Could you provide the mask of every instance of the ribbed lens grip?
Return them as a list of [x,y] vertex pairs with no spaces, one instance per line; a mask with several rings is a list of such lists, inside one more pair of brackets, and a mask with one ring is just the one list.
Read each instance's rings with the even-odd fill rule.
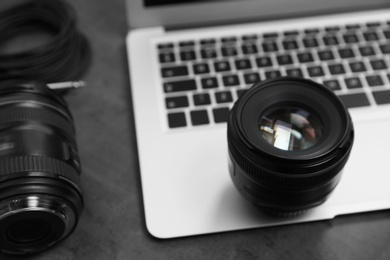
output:
[[4,108],[0,110],[0,127],[5,126],[10,123],[19,122],[25,122],[30,121],[42,123],[54,126],[64,131],[70,135],[74,135],[74,130],[71,122],[67,121],[64,117],[57,113],[52,110],[48,109],[29,107],[7,107],[9,108]]
[[238,151],[237,148],[229,143],[229,149],[232,156],[239,166],[244,170],[247,177],[251,179],[256,182],[260,182],[271,186],[283,188],[287,188],[292,190],[297,189],[304,189],[319,185],[327,182],[333,179],[340,171],[345,165],[347,161],[349,153],[344,154],[346,155],[343,159],[338,161],[332,165],[327,169],[318,174],[301,174],[300,176],[284,174],[280,175],[263,171],[258,168],[253,164],[249,162],[247,158],[244,157],[242,152]]
[[79,186],[79,174],[75,168],[65,162],[52,158],[48,157],[34,156],[19,156],[17,157],[11,157],[0,160],[0,180],[3,178],[7,179],[12,178],[15,174],[20,173],[26,173],[30,172],[36,174],[41,172],[53,174],[58,176],[69,180]]

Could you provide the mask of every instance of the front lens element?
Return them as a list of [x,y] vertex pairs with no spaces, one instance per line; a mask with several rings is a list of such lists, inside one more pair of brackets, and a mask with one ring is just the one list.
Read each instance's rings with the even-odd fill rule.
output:
[[312,146],[318,142],[322,135],[322,131],[323,127],[321,121],[315,116],[313,114],[302,108],[280,108],[266,113],[259,118],[259,129],[262,134],[262,137],[270,144],[279,149],[289,151],[306,149]]

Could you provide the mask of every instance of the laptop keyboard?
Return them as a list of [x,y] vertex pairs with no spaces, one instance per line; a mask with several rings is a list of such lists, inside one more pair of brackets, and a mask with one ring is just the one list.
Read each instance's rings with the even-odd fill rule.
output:
[[233,103],[243,92],[255,83],[266,79],[284,76],[305,77],[325,85],[334,91],[341,99],[348,108],[367,107],[390,103],[390,22],[379,21],[362,24],[355,24],[318,28],[308,28],[304,30],[292,30],[281,32],[272,32],[260,34],[230,35],[219,38],[189,39],[184,41],[172,42],[163,42],[156,45],[160,67],[160,73],[169,128],[178,128],[217,124],[226,122]]

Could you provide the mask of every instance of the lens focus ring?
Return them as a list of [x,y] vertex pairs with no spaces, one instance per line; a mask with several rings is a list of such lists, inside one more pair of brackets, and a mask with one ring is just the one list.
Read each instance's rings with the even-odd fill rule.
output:
[[[348,156],[343,159],[344,160],[335,161],[335,163],[330,165],[330,167],[326,169],[322,168],[320,172],[316,174],[311,174],[301,175],[299,179],[293,174],[275,174],[275,172],[271,172],[266,169],[262,169],[256,166],[256,164],[249,162],[247,157],[244,156],[243,153],[237,150],[236,146],[229,143],[229,149],[232,156],[239,166],[244,170],[244,174],[246,175],[254,181],[258,182],[267,183],[268,185],[292,189],[303,189],[312,187],[324,183],[333,179],[340,171],[344,167],[347,160]],[[276,167],[280,163],[276,161],[272,163],[274,163]],[[290,165],[291,173],[295,165]],[[310,170],[315,171],[315,168]]]
[[57,127],[65,132],[70,135],[74,132],[73,126],[66,120],[53,111],[47,109],[30,107],[9,107],[7,108],[0,109],[0,128],[7,126],[9,123],[24,122],[31,122],[31,121],[40,123],[47,124]]
[[69,180],[79,186],[79,173],[71,166],[67,163],[53,158],[36,156],[19,156],[17,157],[11,157],[0,160],[0,180],[13,178],[18,173],[33,173],[30,176],[41,173],[50,173]]

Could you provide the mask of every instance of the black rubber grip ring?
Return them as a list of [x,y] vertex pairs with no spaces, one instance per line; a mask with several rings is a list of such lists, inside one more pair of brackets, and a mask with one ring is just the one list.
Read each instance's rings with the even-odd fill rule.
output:
[[38,122],[54,126],[59,128],[66,132],[73,137],[74,133],[74,129],[72,123],[67,120],[62,116],[49,109],[38,108],[28,107],[9,107],[0,110],[0,125],[3,125],[15,122],[31,121]]
[[48,157],[36,156],[17,156],[15,157],[11,157],[0,160],[0,177],[11,177],[12,179],[12,174],[27,172],[39,172],[50,173],[64,178],[69,180],[79,186],[79,182],[80,176],[79,172],[73,167],[69,164],[60,160]]

